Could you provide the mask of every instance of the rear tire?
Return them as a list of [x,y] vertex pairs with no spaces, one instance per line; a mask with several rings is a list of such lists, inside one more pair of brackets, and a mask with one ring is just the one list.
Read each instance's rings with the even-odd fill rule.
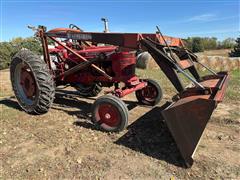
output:
[[136,91],[135,94],[137,99],[141,104],[153,106],[157,104],[162,100],[163,94],[162,90],[159,84],[154,80],[150,79],[148,79],[144,80],[148,83],[148,85],[142,89]]
[[94,102],[94,103],[92,107],[92,121],[102,129],[102,130],[110,132],[117,132],[121,131],[127,127],[128,123],[128,110],[125,104],[122,100],[117,97],[110,95],[105,95],[100,97]]
[[47,112],[51,106],[54,99],[55,92],[54,81],[51,73],[46,63],[38,56],[28,50],[21,50],[13,57],[11,62],[10,69],[11,78],[12,86],[13,90],[18,101],[23,110],[30,114],[42,114]]

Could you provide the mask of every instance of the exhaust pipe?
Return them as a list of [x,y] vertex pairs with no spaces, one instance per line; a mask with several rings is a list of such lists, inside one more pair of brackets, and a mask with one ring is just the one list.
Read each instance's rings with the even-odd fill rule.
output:
[[106,33],[109,33],[108,20],[109,19],[103,18],[100,19],[104,22],[104,31],[102,32]]

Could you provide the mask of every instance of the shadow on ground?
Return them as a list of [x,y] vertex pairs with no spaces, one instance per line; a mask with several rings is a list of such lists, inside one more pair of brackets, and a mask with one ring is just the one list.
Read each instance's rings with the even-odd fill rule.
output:
[[[89,115],[91,107],[91,103],[89,103],[85,101],[78,98],[76,97],[79,97],[76,93],[72,92],[71,93],[69,92],[57,91],[55,95],[55,98],[54,103],[52,108],[54,109],[63,111],[70,115],[74,115],[78,117],[80,119],[89,119]],[[77,110],[73,110],[74,107]]]
[[[79,126],[90,129],[97,130],[101,130],[97,127],[91,121],[91,111],[92,103],[97,99],[94,97],[84,97],[82,101],[79,97],[79,95],[76,91],[62,90],[58,90],[56,93],[54,102],[54,106],[51,108],[54,109],[63,111],[71,116],[75,116],[79,119],[73,123],[74,125]],[[137,102],[128,101],[124,101],[127,105],[129,110],[133,109],[137,106]],[[94,101],[91,103],[83,100],[85,99]],[[76,108],[78,110],[73,110],[72,108]]]
[[[184,162],[174,141],[165,123],[161,114],[161,111],[165,109],[169,104],[168,102],[160,107],[155,107],[128,126],[128,132],[125,134],[115,142],[117,145],[121,145],[127,147],[131,149],[160,160],[163,160],[171,164],[182,167],[185,167]],[[65,109],[64,111],[71,115],[75,115],[78,117],[78,121],[74,122],[74,126],[75,125],[95,130],[99,130],[95,125],[91,123],[90,119],[91,107],[92,103],[87,103],[89,102],[78,100],[80,99],[76,97],[76,93],[67,92],[67,94],[57,94],[57,97],[55,101],[59,106],[70,107],[70,108],[75,107],[79,109],[76,111],[69,111]],[[137,102],[129,101],[124,101],[127,105],[130,113],[137,106],[138,106]],[[97,98],[86,98],[93,101]]]
[[4,105],[11,108],[21,111],[22,111],[22,110],[17,101],[14,97],[9,97],[11,98],[7,99],[0,100],[0,104]]
[[131,149],[160,160],[163,160],[169,163],[177,166],[184,167],[184,162],[174,141],[165,123],[161,114],[161,111],[166,108],[168,104],[166,104],[160,107],[155,107],[151,110],[142,116],[133,123],[128,127],[128,132],[125,134],[114,143],[127,147]]

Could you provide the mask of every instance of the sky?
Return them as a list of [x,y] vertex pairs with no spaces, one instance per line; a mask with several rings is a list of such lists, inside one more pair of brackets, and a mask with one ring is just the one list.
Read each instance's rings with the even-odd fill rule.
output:
[[8,41],[16,37],[28,37],[34,34],[26,25],[32,25],[34,26],[43,25],[50,29],[60,27],[67,27],[71,23],[75,24],[85,31],[103,32],[103,24],[100,19],[105,16],[109,21],[109,28],[111,32],[143,32],[154,33],[158,24],[163,34],[175,37],[186,38],[190,36],[211,37],[217,37],[219,41],[229,37],[235,38],[240,35],[239,10],[239,0],[158,0],[160,1],[152,0],[98,0],[81,1],[71,0],[13,0],[0,0],[0,13],[1,17],[0,28],[0,41]]

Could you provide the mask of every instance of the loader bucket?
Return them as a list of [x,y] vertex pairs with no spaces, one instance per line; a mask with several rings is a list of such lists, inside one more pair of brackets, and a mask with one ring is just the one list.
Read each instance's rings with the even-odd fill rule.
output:
[[163,116],[170,131],[173,137],[184,160],[187,167],[191,167],[193,163],[193,157],[205,128],[212,114],[218,103],[222,101],[227,85],[229,77],[226,72],[221,72],[216,75],[212,75],[203,77],[201,83],[205,87],[211,89],[211,93],[206,95],[201,93],[192,93],[195,88],[186,89],[183,96],[178,100],[174,102],[163,111],[162,112]]

